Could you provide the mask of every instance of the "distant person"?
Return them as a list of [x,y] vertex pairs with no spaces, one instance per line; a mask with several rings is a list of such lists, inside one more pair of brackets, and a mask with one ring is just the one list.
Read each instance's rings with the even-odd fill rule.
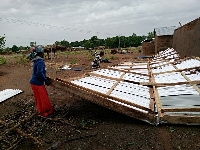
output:
[[[46,85],[49,86],[50,84],[50,82],[46,77],[45,63],[43,59],[44,57],[44,51],[42,47],[38,46],[33,49],[33,50],[28,56],[32,61],[34,63],[33,66],[33,71],[32,76],[30,82],[34,94],[35,102],[37,107],[38,113],[40,113],[41,116],[46,116],[49,114],[53,112],[53,108],[49,100],[47,92],[45,86]],[[45,82],[45,85],[44,84]]]

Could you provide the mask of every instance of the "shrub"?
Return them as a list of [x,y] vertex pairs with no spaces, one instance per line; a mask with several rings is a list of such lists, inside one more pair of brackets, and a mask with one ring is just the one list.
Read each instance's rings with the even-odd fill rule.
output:
[[6,64],[7,62],[6,58],[2,57],[0,57],[0,64]]

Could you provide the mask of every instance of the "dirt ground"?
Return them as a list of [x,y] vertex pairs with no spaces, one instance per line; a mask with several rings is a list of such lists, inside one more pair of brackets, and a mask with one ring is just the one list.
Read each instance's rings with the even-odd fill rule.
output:
[[[200,150],[200,126],[175,125],[168,124],[155,126],[147,123],[124,115],[113,111],[70,94],[66,93],[59,89],[56,89],[51,86],[46,86],[50,99],[55,111],[46,118],[36,115],[25,122],[22,121],[36,112],[33,94],[29,82],[32,72],[32,62],[23,62],[23,58],[19,56],[6,56],[7,64],[0,65],[0,91],[7,89],[19,89],[24,92],[0,103],[0,119],[13,127],[20,122],[22,123],[17,127],[21,131],[38,139],[42,143],[42,147],[30,138],[25,138],[13,130],[6,134],[2,135],[7,128],[8,128],[0,124],[1,141],[0,142],[0,149],[25,149],[29,150],[36,149],[40,150],[47,149],[72,150],[124,150],[122,149],[129,150],[137,149],[148,150]],[[82,53],[83,54],[74,54],[68,55],[60,54],[54,59],[45,59],[47,70],[47,76],[54,78],[58,77],[66,80],[75,77],[83,75],[88,72],[92,71],[90,55]],[[134,58],[141,55],[140,53],[129,53],[127,54],[105,54],[104,58],[109,58],[110,63],[102,63],[101,68],[114,65],[119,62],[130,61]],[[82,71],[62,70],[59,67],[66,64],[70,65],[73,59],[77,61],[77,64],[71,66],[71,68],[78,69],[82,69]]]

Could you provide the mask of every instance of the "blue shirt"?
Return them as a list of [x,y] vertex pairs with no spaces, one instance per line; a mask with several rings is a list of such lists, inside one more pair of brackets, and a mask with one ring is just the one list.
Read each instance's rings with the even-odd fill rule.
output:
[[32,60],[33,63],[34,61],[33,67],[33,71],[32,76],[30,81],[30,85],[31,84],[35,85],[40,86],[44,85],[44,81],[46,83],[48,83],[48,81],[46,77],[46,73],[44,60],[40,57],[39,56],[35,56],[37,57]]

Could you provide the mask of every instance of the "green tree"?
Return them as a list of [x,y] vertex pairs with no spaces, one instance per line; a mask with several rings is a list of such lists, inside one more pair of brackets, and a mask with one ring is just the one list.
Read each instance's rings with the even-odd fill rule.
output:
[[36,46],[36,42],[30,42],[30,47],[35,47]]
[[19,48],[15,45],[13,45],[12,50],[12,52],[16,52],[15,53],[19,52]]
[[5,40],[6,42],[5,37],[5,33],[4,36],[0,36],[0,52],[2,52],[5,46]]
[[67,47],[69,47],[69,42],[64,40],[60,42],[61,45]]
[[12,49],[8,47],[4,50],[7,52],[13,51],[12,50]]
[[154,37],[154,33],[153,32],[149,32],[147,38],[149,40],[150,40]]
[[92,45],[89,40],[88,41],[84,43],[84,48],[87,49],[91,48],[92,46]]
[[53,44],[57,45],[61,45],[61,42],[57,41]]

